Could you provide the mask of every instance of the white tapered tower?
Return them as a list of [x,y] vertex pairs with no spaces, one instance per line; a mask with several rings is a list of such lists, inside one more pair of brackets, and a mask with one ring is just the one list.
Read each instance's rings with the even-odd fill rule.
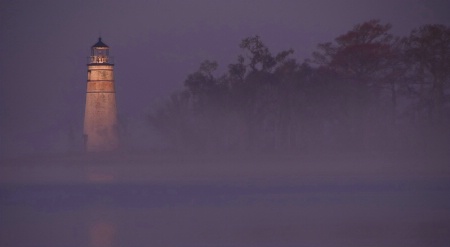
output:
[[88,60],[88,73],[86,99],[84,122],[84,128],[85,150],[88,152],[94,152],[111,151],[116,150],[119,146],[119,141],[118,124],[114,80],[114,66],[112,58],[109,55],[109,47],[103,43],[100,37],[98,42],[91,47],[91,54]]

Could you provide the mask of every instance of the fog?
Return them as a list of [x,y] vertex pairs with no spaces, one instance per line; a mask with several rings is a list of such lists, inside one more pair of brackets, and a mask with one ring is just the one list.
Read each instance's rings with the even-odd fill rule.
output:
[[[296,246],[313,247],[354,246],[446,246],[450,241],[450,179],[450,110],[449,97],[450,19],[445,11],[450,6],[443,1],[394,1],[373,3],[368,1],[330,1],[298,2],[252,1],[234,2],[202,1],[148,2],[94,1],[75,3],[56,1],[3,1],[0,5],[0,238],[0,246],[80,246],[103,247],[126,246]],[[118,111],[120,147],[112,152],[85,152],[83,126],[87,75],[86,58],[100,35],[109,47],[114,60],[114,79]]]
[[1,234],[0,242],[4,246],[146,246],[150,245],[177,246],[421,246],[445,246],[450,240],[447,233],[450,228],[448,163],[431,159],[417,159],[409,161],[353,155],[328,157],[259,155],[255,156],[159,155],[98,155],[37,157],[2,161],[0,194]]
[[219,75],[227,70],[227,65],[236,62],[236,56],[242,52],[238,45],[243,38],[259,35],[273,53],[290,48],[296,50],[292,56],[300,63],[311,56],[319,43],[327,42],[348,31],[356,24],[375,18],[393,25],[392,33],[403,36],[422,25],[437,23],[448,25],[450,21],[445,11],[448,7],[444,1],[392,1],[380,4],[367,1],[318,2],[314,1],[301,3],[266,1],[258,4],[252,1],[227,3],[196,1],[189,3],[182,1],[167,3],[140,1],[128,4],[117,1],[93,1],[76,4],[50,0],[41,2],[23,1],[1,1],[1,51],[3,55],[0,59],[1,77],[1,144],[2,156],[20,155],[26,153],[53,153],[67,150],[67,139],[71,132],[75,138],[81,138],[87,73],[86,60],[90,49],[100,34],[110,47],[115,60],[115,78],[119,115],[132,128],[142,130],[129,134],[135,136],[151,135],[143,141],[154,140],[153,133],[144,133],[148,114],[176,90],[181,90],[188,74],[194,72],[205,59],[219,62]]

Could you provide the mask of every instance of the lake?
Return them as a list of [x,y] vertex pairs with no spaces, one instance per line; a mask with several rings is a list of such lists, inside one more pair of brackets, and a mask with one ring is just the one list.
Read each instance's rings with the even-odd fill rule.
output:
[[134,156],[110,158],[105,156],[78,157],[52,157],[2,160],[0,168],[0,246],[41,247],[95,247],[152,246],[195,247],[352,247],[371,246],[420,247],[424,246],[443,247],[450,243],[450,174],[447,162],[424,162],[419,160],[415,163],[377,160],[364,158],[313,160],[293,158],[263,158],[259,159],[229,158],[218,159],[183,157],[146,159]]
[[407,179],[403,180],[359,181],[348,179],[335,180],[316,178],[306,182],[269,184],[247,183],[136,183],[76,183],[4,184],[0,187],[1,246],[45,246],[49,247],[74,246],[110,247],[115,246],[304,246],[318,247],[339,246],[448,246],[450,237],[450,180]]

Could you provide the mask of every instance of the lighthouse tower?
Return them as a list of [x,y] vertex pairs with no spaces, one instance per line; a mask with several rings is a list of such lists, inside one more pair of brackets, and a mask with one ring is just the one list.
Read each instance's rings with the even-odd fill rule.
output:
[[88,73],[86,99],[84,122],[84,132],[85,148],[87,152],[96,152],[111,151],[117,149],[119,145],[118,123],[113,70],[114,67],[112,59],[109,55],[109,47],[99,38],[98,42],[91,47],[91,54],[88,60]]

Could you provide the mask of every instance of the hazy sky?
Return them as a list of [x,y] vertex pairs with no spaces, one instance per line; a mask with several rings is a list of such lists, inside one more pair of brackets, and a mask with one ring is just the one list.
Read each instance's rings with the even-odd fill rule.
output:
[[180,89],[187,74],[194,71],[204,59],[217,60],[222,69],[235,60],[240,51],[238,45],[243,38],[258,34],[274,53],[284,49],[294,48],[294,56],[300,61],[308,57],[318,43],[329,41],[351,29],[355,24],[374,18],[393,24],[393,32],[405,36],[410,30],[423,24],[436,23],[450,25],[450,2],[445,0],[380,0],[376,1],[360,0],[315,0],[295,1],[247,0],[207,1],[107,0],[103,1],[33,0],[0,0],[0,93],[1,155],[19,149],[27,151],[40,150],[50,150],[63,143],[70,125],[74,126],[75,135],[82,135],[81,128],[83,117],[87,71],[86,60],[90,48],[101,34],[103,41],[111,47],[111,53],[115,58],[115,70],[118,105],[120,117],[134,120],[148,113],[154,103],[165,97],[175,89]]

